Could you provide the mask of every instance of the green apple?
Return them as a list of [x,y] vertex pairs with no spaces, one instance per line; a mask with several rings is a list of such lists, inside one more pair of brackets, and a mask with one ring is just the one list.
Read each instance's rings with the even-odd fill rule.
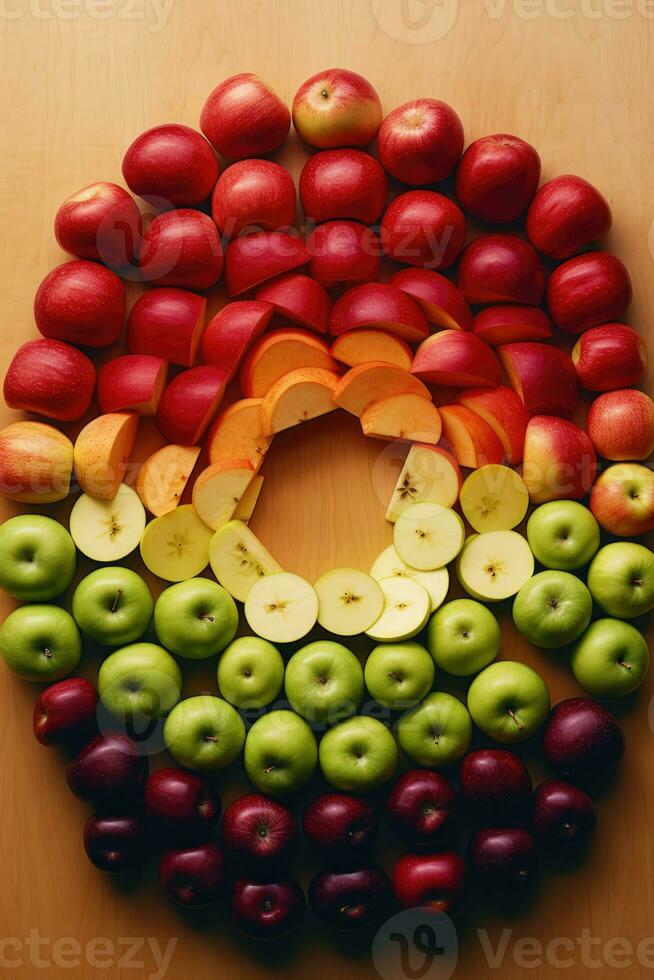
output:
[[13,597],[24,601],[45,602],[63,594],[72,582],[76,567],[76,552],[75,545],[69,533],[59,522],[48,517],[36,514],[25,514],[11,518],[0,526],[0,586]]
[[472,725],[470,715],[464,704],[454,696],[444,692],[434,692],[426,697],[423,701],[400,718],[397,729],[400,746],[407,756],[422,766],[437,768],[453,763],[466,753],[470,745],[472,734]]
[[292,656],[286,665],[285,682],[285,693],[292,708],[311,723],[332,725],[355,713],[363,697],[364,690],[363,671],[357,657],[346,647],[336,642],[325,640],[318,640],[303,647]]
[[468,708],[475,723],[485,734],[499,742],[510,743],[521,741],[533,735],[546,719],[550,705],[550,696],[544,681],[534,670],[524,663],[512,661],[502,661],[491,664],[474,679],[468,691]]
[[649,612],[654,606],[654,555],[650,549],[640,544],[632,542],[616,542],[607,545],[599,550],[593,559],[588,572],[587,583],[594,600],[611,616],[623,619],[631,619]]
[[284,677],[284,662],[277,648],[267,641],[253,636],[244,636],[232,641],[221,654],[218,664],[217,673],[218,686],[223,697],[229,702],[239,708],[258,708],[270,704],[280,692]]
[[395,643],[375,646],[367,659],[364,673],[366,686],[371,696],[380,704],[393,710],[405,709],[419,701],[431,690],[434,681],[435,669],[433,661],[425,647],[416,642]]
[[619,697],[630,694],[640,686],[647,676],[649,665],[649,652],[647,644],[641,633],[630,624],[617,619],[603,618],[592,623],[572,651],[571,666],[576,679],[590,694],[599,697]]
[[425,587],[412,578],[404,576],[394,576],[378,581],[386,602],[381,617],[366,631],[369,637],[378,642],[397,642],[410,639],[418,634],[424,627],[429,617],[431,609],[431,600]]
[[450,674],[457,676],[469,676],[477,673],[493,661],[500,651],[501,639],[501,627],[492,612],[479,602],[464,598],[448,602],[432,615],[427,627],[426,636],[428,648],[437,666]]
[[265,714],[254,723],[248,733],[245,745],[244,761],[247,774],[253,784],[262,792],[272,795],[279,795],[296,791],[305,784],[315,770],[318,754],[316,739],[308,724],[294,712],[286,710],[277,710]]
[[224,700],[210,695],[200,695],[180,701],[169,714],[164,726],[164,741],[169,752],[180,765],[186,768],[207,771],[224,769],[238,757],[245,740],[245,728],[239,713]]
[[348,719],[330,730],[321,739],[319,751],[320,764],[326,780],[337,789],[352,792],[368,792],[378,788],[394,775],[398,761],[397,745],[391,732],[379,720],[362,715]]
[[182,684],[182,675],[179,665],[165,649],[153,643],[141,642],[126,646],[108,656],[101,666],[98,675],[98,692],[103,703],[112,714],[126,718],[137,716],[157,718],[167,715],[179,700]]
[[599,547],[600,539],[600,531],[598,523],[592,513],[580,503],[570,500],[552,500],[535,509],[527,524],[527,536],[530,547],[538,562],[546,568],[571,572],[580,568],[589,562]]
[[303,638],[316,624],[318,612],[318,595],[308,582],[298,575],[286,572],[274,572],[257,579],[249,588],[244,607],[246,620],[253,631],[259,636],[272,642],[289,643]]
[[154,626],[159,640],[167,649],[177,656],[196,660],[209,658],[217,654],[227,646],[235,636],[239,623],[238,611],[234,600],[224,588],[211,580],[203,578],[192,578],[186,581],[177,583],[164,590],[157,600],[154,611]]
[[70,674],[78,665],[82,654],[82,642],[79,630],[72,616],[59,606],[40,604],[21,606],[9,615],[0,629],[0,652],[8,667],[22,679],[42,683],[49,683]]
[[522,586],[515,599],[513,606],[513,619],[520,633],[532,643],[545,649],[555,649],[568,645],[578,638],[587,628],[592,616],[592,597],[585,584],[577,576],[561,571],[549,570],[537,574]]
[[72,610],[74,618],[82,631],[96,642],[108,646],[122,646],[138,640],[147,630],[152,618],[153,602],[148,585],[136,572],[120,566],[110,566],[96,569],[80,581],[72,597]]

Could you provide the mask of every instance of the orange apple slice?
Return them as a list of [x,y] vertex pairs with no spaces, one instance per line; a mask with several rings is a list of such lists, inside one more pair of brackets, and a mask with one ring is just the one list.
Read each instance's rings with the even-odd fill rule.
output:
[[375,361],[393,364],[407,371],[411,368],[413,356],[410,346],[402,339],[394,335],[381,330],[373,329],[359,329],[345,332],[335,339],[330,351],[332,357],[350,367]]
[[431,400],[430,392],[423,383],[408,372],[394,365],[378,361],[359,365],[352,368],[341,378],[334,394],[334,400],[338,406],[359,417],[370,403],[394,394],[411,393],[421,396],[426,399]]
[[421,442],[436,445],[440,439],[442,426],[438,410],[432,403],[420,395],[403,393],[378,400],[368,405],[361,415],[361,424],[364,435],[388,440],[397,439],[412,442]]
[[239,376],[242,393],[246,397],[263,397],[277,380],[291,371],[306,367],[314,367],[337,372],[338,366],[329,353],[328,345],[314,334],[300,329],[288,328],[268,333],[257,342],[245,359]]
[[148,511],[156,517],[160,517],[176,508],[180,502],[184,491],[201,451],[201,447],[170,444],[153,453],[143,464],[139,472],[136,484],[136,489],[141,501]]
[[330,412],[337,408],[333,398],[339,379],[338,374],[319,368],[301,368],[285,375],[274,384],[263,400],[261,408],[261,418],[264,434],[270,435]]
[[262,398],[252,398],[237,401],[222,412],[214,422],[209,432],[206,444],[210,464],[236,459],[247,459],[256,471],[260,467],[272,440],[262,432],[261,413]]
[[232,517],[254,475],[254,467],[246,460],[229,460],[220,463],[212,464],[199,475],[194,485],[192,501],[198,516],[210,528],[217,530],[229,521]]
[[526,429],[530,417],[519,396],[510,388],[502,385],[495,388],[472,388],[461,391],[457,396],[456,401],[477,414],[492,428],[501,442],[508,462],[514,465],[522,461]]
[[233,519],[241,521],[247,524],[251,518],[263,486],[264,477],[260,475],[255,475],[251,480],[246,489],[233,514]]
[[502,444],[493,429],[476,413],[461,405],[448,405],[439,407],[445,441],[449,443],[458,462],[462,466],[475,469],[487,464],[503,462],[504,454]]
[[113,499],[116,494],[126,472],[135,441],[140,417],[135,412],[117,412],[102,415],[93,420],[82,429],[76,439],[73,456],[75,474],[81,490],[91,496],[102,499]]

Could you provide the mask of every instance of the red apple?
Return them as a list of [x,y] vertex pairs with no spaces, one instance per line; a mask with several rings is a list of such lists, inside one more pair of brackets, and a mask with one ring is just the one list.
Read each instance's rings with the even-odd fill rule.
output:
[[474,820],[496,826],[506,826],[524,821],[527,817],[531,801],[532,785],[528,770],[520,758],[511,751],[496,749],[482,749],[468,753],[464,759],[460,769],[459,778],[462,795]]
[[609,323],[586,330],[578,339],[571,354],[580,384],[589,391],[606,391],[636,384],[640,381],[647,366],[647,349],[643,338],[630,327],[620,323]]
[[155,416],[166,383],[168,368],[163,358],[151,355],[130,354],[118,357],[104,364],[98,372],[97,399],[103,414],[126,410],[132,410],[143,416]]
[[268,325],[275,308],[269,303],[261,301],[237,301],[228,304],[213,317],[204,331],[201,348],[202,358],[205,363],[221,369],[229,380],[236,372],[243,358],[251,346],[260,336]]
[[650,468],[637,463],[621,463],[607,468],[597,479],[592,489],[590,500],[590,509],[604,530],[618,537],[633,537],[642,535],[654,530],[654,474]]
[[632,388],[607,392],[601,395],[591,404],[587,419],[587,432],[598,454],[606,459],[613,460],[646,460],[654,451],[654,402],[643,392]]
[[100,261],[113,268],[120,268],[131,265],[135,259],[141,235],[141,212],[132,198],[122,187],[110,182],[100,181],[87,186],[67,198],[60,206],[56,214],[54,228],[56,238],[61,248],[81,259]]
[[214,285],[220,277],[223,269],[223,253],[217,229],[211,218],[197,210],[179,209],[157,215],[144,232],[140,251],[139,264],[144,281],[163,286],[174,286],[196,290],[206,289]]
[[632,296],[632,286],[628,271],[619,259],[609,253],[599,251],[586,253],[568,260],[556,268],[550,277],[547,289],[547,303],[551,318],[558,327],[567,333],[578,334],[589,328],[621,317],[631,302]]
[[450,852],[444,852],[425,856],[408,854],[403,856],[395,863],[392,874],[392,885],[395,896],[400,905],[405,908],[418,907],[430,907],[450,915],[463,903],[465,879],[465,865],[463,859],[457,854]]
[[220,177],[214,189],[212,200],[212,216],[222,236],[228,239],[236,236],[245,228],[253,226],[272,231],[287,228],[292,225],[296,206],[296,190],[292,177],[284,167],[269,160],[250,159],[232,164]]
[[553,769],[576,779],[584,779],[598,775],[605,775],[622,759],[625,746],[621,727],[616,717],[602,705],[590,698],[577,697],[561,701],[553,708],[543,736],[543,746],[546,762]]
[[288,108],[271,88],[255,74],[247,72],[229,77],[216,86],[205,101],[200,118],[200,126],[204,134],[218,152],[231,159],[254,157],[273,151],[282,144],[289,132],[291,119]]
[[532,418],[527,426],[524,448],[523,477],[528,488],[532,504],[537,504],[556,499],[580,499],[588,493],[594,481],[597,469],[597,459],[593,445],[584,431],[569,421],[554,416],[538,415]]
[[545,313],[539,307],[511,305],[500,305],[482,309],[475,315],[473,323],[473,332],[491,346],[506,344],[522,341],[538,341],[552,336],[552,325]]
[[541,302],[545,284],[545,274],[539,257],[530,244],[514,235],[506,234],[485,234],[475,239],[464,249],[458,268],[457,283],[469,303],[518,303],[536,306]]
[[363,327],[377,327],[394,334],[410,342],[419,342],[429,335],[429,325],[419,306],[406,293],[391,285],[380,283],[367,283],[350,288],[338,299],[333,308],[330,321],[330,334],[338,335],[348,330]]
[[385,252],[396,260],[415,266],[436,270],[448,267],[457,259],[464,245],[466,236],[466,222],[463,213],[455,203],[443,195],[433,191],[418,190],[407,192],[396,197],[386,210],[381,225],[381,238]]
[[400,289],[411,297],[418,303],[429,322],[441,328],[468,330],[472,327],[472,315],[468,304],[460,290],[446,277],[430,270],[413,268],[407,268],[401,270],[391,277],[390,284]]
[[392,110],[384,120],[378,133],[378,149],[380,161],[385,169],[398,180],[411,185],[424,185],[438,182],[448,177],[461,156],[464,143],[463,124],[454,109],[445,102],[427,97],[410,101]]
[[510,384],[522,400],[527,411],[535,414],[558,415],[565,417],[571,416],[577,406],[578,392],[576,373],[571,359],[564,351],[550,345],[538,343],[511,343],[498,347],[497,352]]
[[125,181],[132,192],[151,202],[160,209],[169,205],[177,207],[192,207],[200,204],[208,198],[219,176],[219,164],[211,147],[200,133],[185,125],[165,124],[154,127],[139,135],[128,148],[122,161],[122,171]]
[[380,99],[374,87],[362,76],[346,69],[332,68],[313,75],[302,84],[296,93],[292,106],[293,123],[298,133],[307,143],[322,149],[327,149],[345,146],[359,147],[366,146],[373,141],[382,121],[383,114]]
[[162,394],[157,413],[157,424],[162,434],[169,442],[184,445],[193,445],[198,443],[212,420],[219,406],[229,379],[226,371],[219,367],[211,366],[199,366],[183,372],[175,377]]
[[416,352],[411,370],[413,374],[425,382],[434,384],[458,387],[484,386],[495,387],[501,383],[501,369],[500,364],[491,348],[473,334],[460,331],[445,330],[432,335],[422,342]]
[[228,295],[232,297],[252,289],[267,280],[308,263],[310,258],[309,250],[304,242],[294,235],[287,232],[261,231],[231,241],[226,250],[225,259],[225,278]]
[[159,832],[163,838],[173,840],[178,839],[200,841],[210,838],[220,815],[221,807],[219,796],[199,777],[191,773],[175,768],[163,768],[149,775],[144,792],[146,812],[155,830]]
[[124,283],[115,273],[94,262],[74,260],[57,267],[48,274],[38,288],[34,302],[34,314],[37,327],[44,337],[65,341],[82,346],[95,348],[111,345],[119,338],[125,321],[126,307],[126,292]]
[[326,291],[314,278],[298,273],[289,273],[264,284],[257,290],[256,299],[273,306],[276,312],[301,325],[322,334],[328,332],[331,309],[331,301]]
[[536,866],[536,846],[532,834],[523,827],[501,827],[478,830],[471,840],[468,851],[471,868],[483,881],[484,887],[504,890],[527,886],[533,878]]
[[67,776],[68,785],[75,795],[100,807],[107,807],[114,812],[127,806],[132,806],[141,799],[148,772],[148,758],[140,753],[138,745],[125,735],[110,733],[99,735],[91,740],[68,765]]
[[456,183],[456,196],[463,209],[481,220],[498,224],[514,221],[524,212],[535,194],[540,177],[540,157],[533,146],[516,136],[505,134],[495,134],[478,139],[468,146],[457,168]]
[[262,883],[241,878],[235,882],[232,899],[232,914],[238,927],[247,934],[260,939],[274,939],[297,928],[302,920],[305,912],[305,898],[302,890],[296,882],[289,879],[281,881]]
[[378,161],[367,153],[354,149],[337,149],[320,152],[309,158],[302,169],[299,182],[300,198],[306,219],[318,224],[326,220],[342,218],[357,220],[365,224],[374,224],[383,213],[387,194],[387,182],[385,173]]
[[379,868],[373,866],[348,870],[332,870],[320,872],[311,880],[308,891],[309,903],[317,916],[336,928],[351,928],[364,925],[377,916],[384,908],[390,895],[390,885],[386,874]]
[[167,851],[161,858],[159,867],[160,883],[169,896],[181,906],[192,909],[204,908],[220,896],[225,880],[224,858],[219,848],[212,843],[204,843],[194,847]]
[[49,747],[76,743],[83,737],[93,732],[95,726],[98,697],[96,690],[90,682],[82,678],[75,677],[62,680],[49,686],[42,691],[36,701],[33,714],[33,729],[36,739],[43,745]]
[[423,769],[413,769],[402,774],[392,786],[387,799],[386,810],[394,830],[409,846],[434,844],[452,824],[456,812],[457,794],[453,787],[441,774]]
[[6,404],[12,408],[39,414],[49,418],[65,421],[77,420],[85,414],[89,407],[95,387],[96,373],[93,363],[85,354],[68,344],[55,340],[38,339],[26,342],[15,353],[5,375],[3,393]]
[[583,849],[594,829],[597,821],[597,808],[593,800],[581,789],[563,780],[550,778],[539,785],[534,795],[533,808],[533,829],[539,843],[550,850],[567,855]]
[[456,396],[456,402],[478,415],[493,431],[500,441],[507,461],[514,465],[522,461],[525,436],[529,415],[517,394],[511,388],[501,385],[494,388],[469,388],[462,391]]
[[96,813],[89,817],[84,827],[84,847],[90,861],[100,870],[110,873],[127,873],[141,870],[149,859],[150,851],[147,828],[140,816],[124,815],[110,816]]
[[375,838],[377,825],[375,810],[369,802],[358,797],[340,793],[323,793],[308,804],[303,814],[302,824],[305,835],[321,855],[326,858],[350,862],[364,859]]
[[297,835],[297,826],[293,814],[287,807],[276,801],[258,794],[249,794],[238,799],[226,810],[222,823],[222,838],[226,849],[229,854],[259,868],[268,867],[272,864],[288,859]]
[[608,203],[596,188],[584,179],[574,175],[562,175],[547,182],[537,191],[527,214],[526,229],[529,240],[540,251],[551,257],[559,260],[569,258],[586,245],[605,236],[611,227],[612,217]]
[[351,284],[376,281],[379,273],[381,250],[381,243],[376,233],[369,227],[357,222],[343,220],[326,222],[318,226],[310,235],[307,243],[311,259],[310,275],[326,288],[340,284]]
[[169,287],[150,290],[137,299],[128,316],[127,345],[132,354],[156,355],[171,363],[189,367],[194,364],[205,324],[206,298],[191,292]]

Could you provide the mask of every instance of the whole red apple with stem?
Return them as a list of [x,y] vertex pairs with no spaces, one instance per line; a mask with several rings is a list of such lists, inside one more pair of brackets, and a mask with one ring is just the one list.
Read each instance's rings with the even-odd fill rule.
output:
[[532,821],[534,832],[539,843],[549,849],[566,856],[575,854],[583,850],[597,823],[597,808],[591,797],[578,787],[563,780],[550,778],[540,784],[534,793]]
[[196,909],[206,907],[220,896],[225,880],[224,858],[221,850],[214,843],[205,843],[189,848],[170,850],[162,855],[159,867],[160,882],[163,888],[174,901],[186,908]]
[[237,160],[250,157],[257,157],[275,150],[282,144],[289,132],[291,119],[289,109],[271,87],[255,74],[248,72],[229,77],[215,87],[205,101],[200,118],[200,126],[205,136],[219,153],[230,159]]
[[464,143],[464,134],[462,122],[453,108],[446,103],[436,99],[423,98],[410,101],[392,110],[383,121],[378,134],[378,152],[383,167],[395,178],[407,184],[422,185],[436,183],[448,177],[461,156]]
[[275,939],[297,928],[304,915],[306,904],[303,891],[295,880],[287,879],[271,882],[259,882],[241,878],[235,881],[232,898],[232,915],[238,927],[245,933],[259,939]]
[[518,137],[508,134],[495,134],[478,139],[468,146],[457,168],[456,185],[456,196],[463,209],[481,220],[498,224],[514,221],[524,212],[535,194],[540,177],[540,158],[534,147]]
[[364,925],[383,911],[390,895],[390,883],[385,873],[379,868],[371,866],[344,871],[334,870],[320,872],[311,880],[308,891],[309,903],[317,916],[335,928],[352,928]]
[[394,831],[410,846],[422,846],[434,844],[452,824],[457,809],[457,793],[445,777],[438,773],[424,769],[413,769],[402,774],[394,783],[389,792],[386,807],[387,814]]
[[221,828],[223,841],[228,854],[248,862],[253,867],[269,866],[287,860],[297,835],[297,825],[292,812],[284,805],[260,794],[249,794],[240,798],[230,805],[224,815]]
[[376,836],[377,824],[374,807],[367,801],[361,798],[341,793],[323,793],[307,805],[302,816],[302,825],[305,835],[320,854],[326,858],[351,861],[360,860],[360,856],[368,852]]
[[210,838],[220,817],[221,805],[219,796],[207,783],[194,774],[175,768],[164,768],[150,774],[145,785],[144,794],[145,808],[154,828],[166,839],[175,840],[180,839],[198,841]]
[[97,813],[89,817],[84,827],[84,845],[87,855],[93,864],[101,870],[111,873],[127,873],[141,870],[149,860],[150,850],[147,829],[144,822],[140,816],[127,814],[115,815],[107,815],[103,813]]
[[94,686],[88,681],[82,678],[73,677],[62,680],[44,689],[35,702],[33,717],[33,729],[35,737],[45,747],[74,744],[91,735],[95,729],[98,695]]

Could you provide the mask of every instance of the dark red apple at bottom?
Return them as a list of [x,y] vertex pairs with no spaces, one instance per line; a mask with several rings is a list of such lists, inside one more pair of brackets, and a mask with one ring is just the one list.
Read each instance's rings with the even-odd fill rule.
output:
[[498,303],[517,303],[534,306],[540,305],[545,285],[545,274],[539,257],[530,244],[514,235],[506,234],[486,234],[474,239],[464,250],[459,263],[456,283],[468,302],[475,304]]
[[214,285],[220,277],[223,267],[223,252],[216,225],[208,215],[194,209],[182,208],[160,214],[152,221],[144,232],[139,255],[139,266],[143,280],[156,285],[178,287],[193,290],[204,290]]
[[87,854],[92,863],[101,870],[112,873],[126,873],[140,870],[147,863],[150,853],[147,830],[141,818],[133,815],[123,815],[109,816],[101,814],[94,814],[87,820],[84,830],[84,846]]
[[540,158],[533,146],[516,136],[505,134],[495,134],[477,139],[467,147],[457,168],[456,185],[456,196],[462,207],[479,219],[494,223],[503,223],[515,220],[527,208],[537,189],[540,176]]
[[98,699],[97,691],[90,682],[82,678],[68,678],[51,685],[41,692],[35,704],[33,716],[33,729],[35,737],[44,746],[57,746],[73,743],[92,733],[96,723],[96,714]]
[[531,801],[532,784],[530,774],[520,758],[509,750],[482,749],[469,753],[463,760],[459,775],[461,793],[473,816],[485,823],[504,825],[520,822],[525,818]]
[[320,872],[311,881],[308,892],[309,902],[315,914],[333,926],[344,928],[356,927],[365,924],[381,910],[390,895],[390,884],[384,872],[376,867],[367,867],[354,870]]
[[625,746],[623,733],[617,718],[602,705],[592,699],[579,697],[565,700],[553,707],[543,738],[543,745],[546,762],[553,769],[577,780],[608,773],[622,758]]
[[400,905],[405,908],[418,907],[430,907],[449,914],[456,910],[463,902],[465,883],[465,864],[460,855],[452,852],[444,852],[425,856],[408,854],[401,857],[395,864],[392,874],[392,885],[395,896]]
[[519,827],[484,829],[477,831],[470,842],[469,851],[469,859],[472,870],[482,878],[486,886],[503,890],[526,886],[532,879],[536,865],[536,850],[534,838],[526,829]]
[[44,337],[82,346],[97,348],[113,344],[120,336],[124,325],[126,312],[126,291],[124,283],[115,273],[96,262],[73,260],[58,266],[49,273],[40,284],[34,299],[34,315],[37,327]]
[[83,188],[63,201],[58,210],[55,219],[55,235],[61,248],[81,259],[100,261],[112,268],[119,268],[131,265],[134,261],[141,234],[141,213],[136,203],[125,189],[112,182],[100,181]]
[[200,908],[205,907],[218,898],[225,879],[224,860],[221,850],[212,843],[206,843],[195,847],[168,851],[161,857],[159,870],[161,885],[175,902],[187,908]]
[[67,781],[74,794],[82,799],[90,801],[98,806],[109,807],[115,812],[117,808],[132,804],[141,798],[149,767],[148,759],[140,753],[138,745],[126,736],[117,733],[99,735],[87,744],[70,763],[67,769]]
[[548,779],[539,785],[534,795],[532,823],[534,832],[539,842],[552,850],[565,854],[571,854],[584,848],[597,823],[597,809],[593,800],[584,791],[569,783],[558,779]]
[[386,810],[391,823],[396,833],[409,844],[423,845],[434,842],[452,822],[456,807],[457,797],[456,792],[447,779],[438,773],[424,769],[414,769],[404,773],[394,783],[389,793]]
[[381,243],[375,232],[367,226],[355,221],[328,221],[314,229],[307,242],[311,260],[310,267],[310,275],[326,288],[341,284],[353,284],[376,281],[378,277],[381,252]]
[[146,783],[144,793],[146,812],[152,820],[154,828],[164,837],[200,840],[209,839],[220,816],[221,806],[219,797],[204,781],[193,774],[177,768],[164,768],[150,774]]
[[222,838],[228,853],[257,865],[263,862],[270,864],[287,858],[297,834],[297,826],[294,816],[287,807],[276,801],[259,794],[249,794],[233,802],[226,811],[222,823]]
[[370,848],[376,833],[376,819],[374,807],[363,799],[345,794],[324,793],[308,804],[303,815],[302,822],[304,833],[317,850],[326,857],[356,859]]
[[260,939],[273,939],[293,930],[303,919],[306,904],[304,894],[298,883],[291,879],[268,883],[238,879],[234,885],[232,900],[232,915],[237,925],[247,934]]

